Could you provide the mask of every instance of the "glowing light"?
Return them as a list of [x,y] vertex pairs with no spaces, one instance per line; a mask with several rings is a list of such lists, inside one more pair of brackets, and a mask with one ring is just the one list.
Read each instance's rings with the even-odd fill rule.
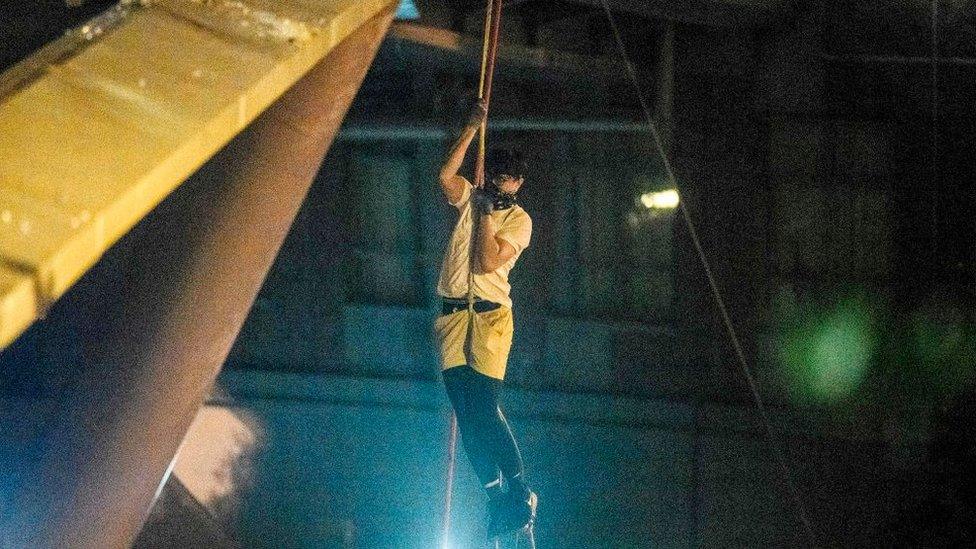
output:
[[664,191],[643,193],[640,197],[640,201],[643,206],[649,209],[673,209],[678,206],[680,199],[677,190],[672,189]]
[[830,310],[800,315],[805,318],[793,319],[793,327],[780,337],[780,360],[786,368],[795,395],[820,401],[838,400],[849,396],[859,387],[865,376],[879,339],[875,328],[874,310],[862,299],[849,299],[838,304]]
[[[265,432],[262,424],[245,413],[217,407],[204,407],[198,413],[185,437],[175,460],[170,466],[188,491],[201,503],[210,507],[222,501],[234,501],[242,487],[242,479],[248,477],[237,473],[246,473],[253,465],[254,451],[264,443]],[[233,464],[237,469],[234,474],[226,474],[227,464]]]

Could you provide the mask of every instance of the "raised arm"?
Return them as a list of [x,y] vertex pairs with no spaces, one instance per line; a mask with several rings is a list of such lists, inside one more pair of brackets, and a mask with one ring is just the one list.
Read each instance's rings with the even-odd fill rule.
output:
[[481,212],[479,217],[477,274],[487,274],[495,271],[515,255],[516,251],[514,247],[505,240],[496,236],[497,228],[495,223],[489,213]]
[[439,175],[439,180],[446,197],[451,204],[457,203],[462,197],[466,183],[463,177],[459,176],[458,172],[463,162],[465,154],[479,127],[483,122],[488,112],[484,101],[479,99],[475,104],[464,128],[449,151]]

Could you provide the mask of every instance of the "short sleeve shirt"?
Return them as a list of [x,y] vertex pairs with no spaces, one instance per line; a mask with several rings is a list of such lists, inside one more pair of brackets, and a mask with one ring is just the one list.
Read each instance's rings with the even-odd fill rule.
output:
[[[473,275],[472,286],[474,295],[478,298],[498,303],[511,308],[509,274],[521,254],[530,243],[532,228],[532,219],[518,204],[507,209],[494,211],[490,214],[497,228],[496,237],[505,240],[515,249],[515,254],[507,262],[491,273]],[[452,204],[460,214],[445,252],[437,288],[438,295],[445,297],[462,298],[467,297],[470,266],[470,253],[472,246],[472,231],[474,224],[474,214],[471,202],[472,185],[466,181],[462,196],[458,202]]]

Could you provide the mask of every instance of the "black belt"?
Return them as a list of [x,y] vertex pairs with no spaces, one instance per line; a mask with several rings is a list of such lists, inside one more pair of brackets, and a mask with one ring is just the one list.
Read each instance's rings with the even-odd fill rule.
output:
[[[442,316],[452,314],[459,311],[467,309],[467,299],[461,299],[443,298],[442,303]],[[473,308],[476,313],[482,313],[492,311],[501,307],[501,304],[490,301],[476,299],[473,304]]]

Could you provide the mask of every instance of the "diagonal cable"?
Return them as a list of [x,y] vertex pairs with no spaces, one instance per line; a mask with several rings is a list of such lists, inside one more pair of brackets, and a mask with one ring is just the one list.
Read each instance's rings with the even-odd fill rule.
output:
[[[679,207],[696,251],[706,274],[712,294],[731,342],[740,367],[751,393],[765,428],[768,442],[780,467],[784,481],[793,499],[798,516],[813,547],[817,547],[816,538],[807,512],[794,481],[790,467],[781,450],[762,398],[746,358],[739,338],[728,313],[725,301],[718,287],[709,262],[703,250],[695,227],[683,199],[679,201]],[[669,183],[681,193],[670,159],[664,148],[660,133],[652,116],[632,63],[627,53],[617,25],[606,0],[600,0],[614,35],[617,48],[632,82],[641,107],[652,134],[656,148],[661,158]]]

